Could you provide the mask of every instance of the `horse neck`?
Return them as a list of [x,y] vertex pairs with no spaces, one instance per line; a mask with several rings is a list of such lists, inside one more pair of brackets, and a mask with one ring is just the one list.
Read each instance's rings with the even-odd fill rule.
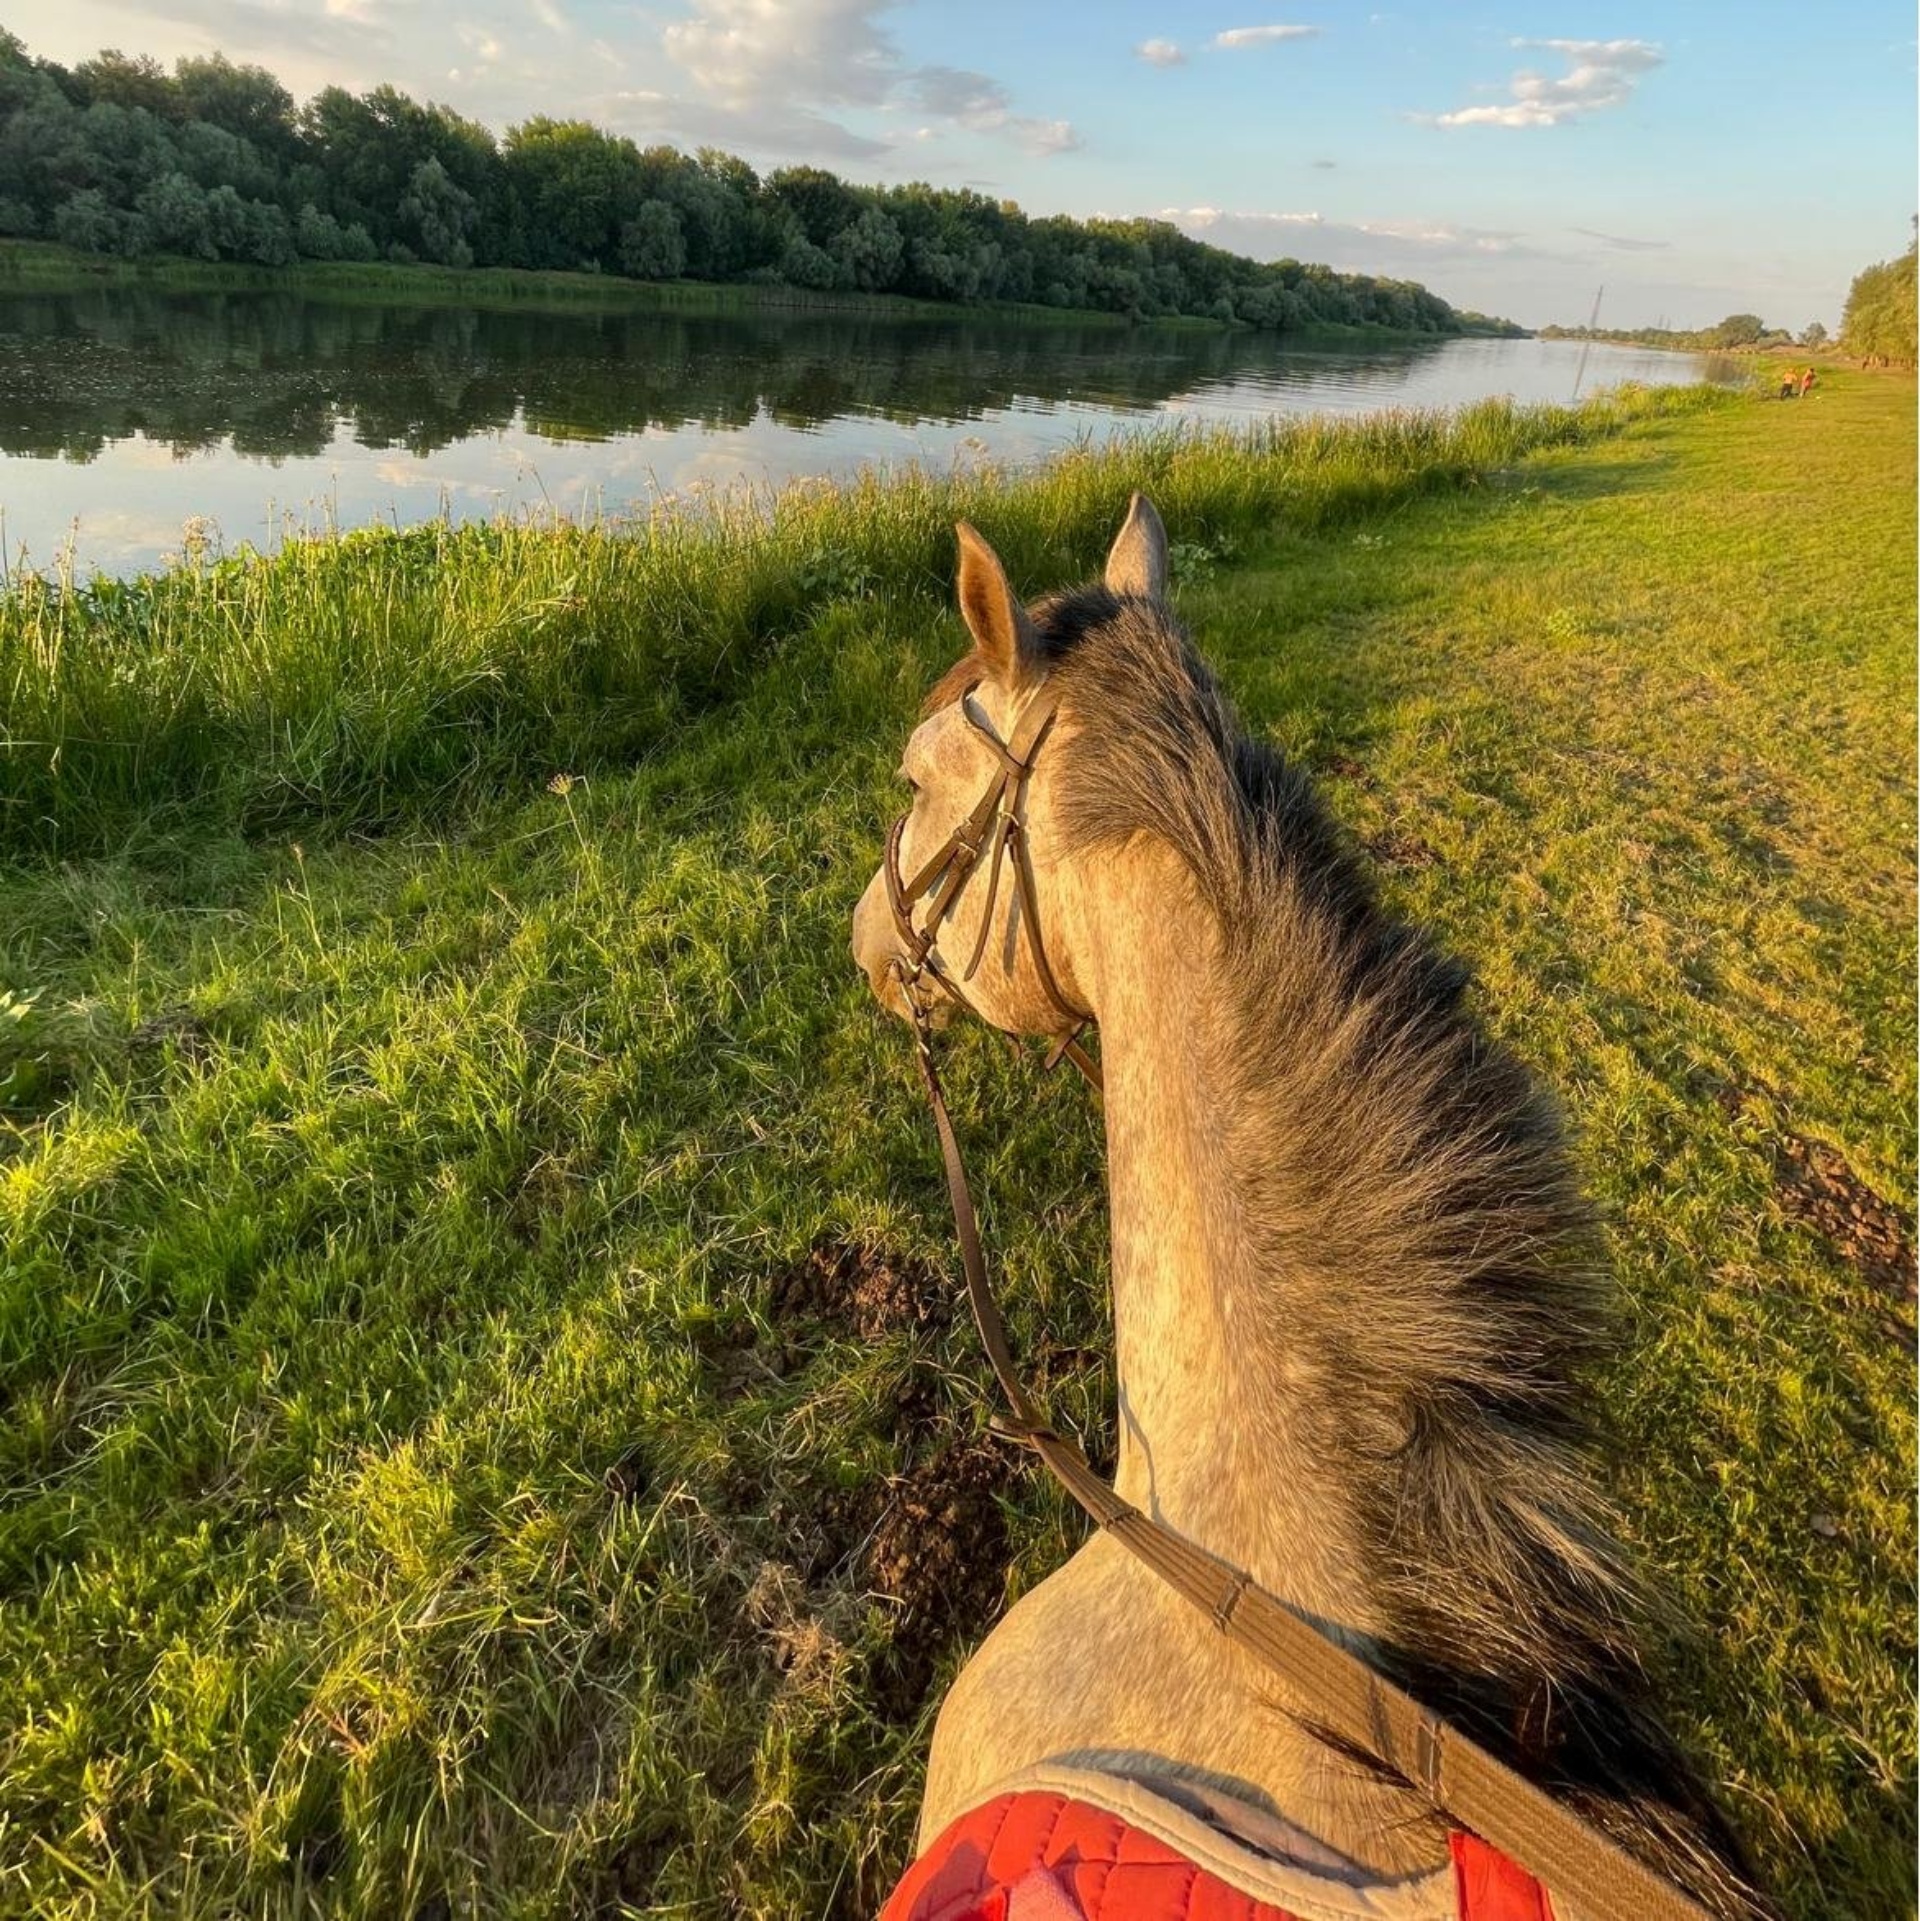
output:
[[1214,1063],[1233,1039],[1209,1028],[1219,1004],[1215,926],[1179,860],[1165,847],[1138,841],[1117,859],[1101,859],[1097,880],[1077,900],[1076,974],[1099,1021],[1104,1078],[1120,1434],[1117,1488],[1124,1496],[1337,1631],[1362,1639],[1381,1625],[1366,1596],[1344,1477],[1313,1433],[1314,1405],[1304,1357],[1289,1352],[1262,1295],[1259,1259],[1246,1224],[1245,1170],[1235,1166]]

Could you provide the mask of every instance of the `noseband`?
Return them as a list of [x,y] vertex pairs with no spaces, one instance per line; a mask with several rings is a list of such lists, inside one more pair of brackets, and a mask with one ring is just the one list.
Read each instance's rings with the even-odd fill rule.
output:
[[[929,1011],[920,986],[928,981],[960,1006],[978,1013],[964,990],[982,963],[993,925],[1003,865],[1011,850],[1017,906],[1043,991],[1065,1022],[1046,1064],[1051,1067],[1068,1057],[1094,1087],[1101,1085],[1098,1065],[1079,1042],[1092,1017],[1066,999],[1049,964],[1041,932],[1036,885],[1023,825],[1026,790],[1037,754],[1057,718],[1057,700],[1042,695],[1024,712],[1010,742],[1003,742],[973,710],[970,687],[960,698],[961,715],[998,758],[1000,767],[977,804],[910,880],[902,876],[901,850],[909,815],[901,814],[888,834],[883,869],[890,908],[906,956],[894,958],[892,969],[918,1030],[926,1033]],[[984,855],[988,860],[988,894],[972,953],[956,979],[935,953],[940,928]],[[914,926],[914,909],[927,901],[921,927]]]

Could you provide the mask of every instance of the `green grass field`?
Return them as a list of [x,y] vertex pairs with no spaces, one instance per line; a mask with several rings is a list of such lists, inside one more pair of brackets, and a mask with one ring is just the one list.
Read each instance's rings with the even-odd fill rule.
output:
[[[1801,1917],[1894,1918],[1914,1902],[1914,1353],[1906,1204],[1914,1188],[1914,383],[1833,373],[1805,404],[1696,396],[1456,428],[1318,430],[1253,448],[1158,441],[1012,483],[793,498],[768,530],[390,536],[68,601],[24,587],[0,609],[0,1394],[0,1912],[56,1914],[864,1914],[904,1862],[939,1693],[1000,1606],[1069,1553],[1082,1526],[1030,1469],[981,1438],[991,1396],[953,1290],[943,1192],[903,1033],[877,1016],[847,957],[848,918],[897,802],[891,771],[923,688],[961,645],[945,596],[951,512],[974,514],[1029,592],[1091,567],[1136,478],[1153,484],[1176,542],[1177,600],[1254,726],[1318,769],[1397,900],[1476,962],[1490,1019],[1564,1094],[1631,1300],[1632,1342],[1604,1389],[1621,1431],[1620,1506],[1693,1629],[1660,1650],[1674,1712]],[[1103,1448],[1112,1428],[1097,1119],[1080,1090],[962,1033],[949,1080],[1007,1272],[1014,1334],[1060,1414]]]

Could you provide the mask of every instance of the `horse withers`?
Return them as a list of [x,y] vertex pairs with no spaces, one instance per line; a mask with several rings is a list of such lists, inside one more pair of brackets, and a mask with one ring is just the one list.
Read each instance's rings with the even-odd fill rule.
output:
[[[1167,536],[1153,505],[1136,494],[1099,581],[1022,605],[988,543],[962,524],[957,597],[973,646],[934,688],[901,763],[910,803],[854,916],[853,954],[882,1002],[927,1032],[931,1005],[963,1004],[1008,1033],[1058,1037],[1096,1021],[1103,1069],[1119,1434],[1115,1495],[1364,1662],[1717,1917],[1770,1914],[1733,1832],[1655,1715],[1634,1639],[1640,1598],[1596,1490],[1579,1376],[1608,1333],[1610,1292],[1553,1103],[1465,1005],[1466,970],[1378,903],[1366,871],[1298,768],[1245,733],[1167,603]],[[953,1683],[936,1724],[919,1827],[921,1854],[887,1911],[897,1917],[1243,1914],[1409,1921],[1547,1915],[1551,1891],[1447,1817],[1434,1792],[1361,1740],[1329,1738],[1314,1706],[1105,1530],[998,1622]]]

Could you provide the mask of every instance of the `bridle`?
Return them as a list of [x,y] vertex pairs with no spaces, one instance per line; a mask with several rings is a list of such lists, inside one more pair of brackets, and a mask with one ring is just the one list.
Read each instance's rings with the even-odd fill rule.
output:
[[[1510,1768],[1251,1578],[1126,1501],[1093,1471],[1079,1447],[1056,1431],[1020,1379],[991,1286],[965,1169],[934,1061],[932,1011],[924,983],[977,1014],[964,989],[978,971],[991,936],[1003,865],[1011,852],[1018,910],[1043,990],[1064,1022],[1046,1061],[1049,1069],[1070,1058],[1097,1093],[1103,1089],[1100,1067],[1079,1043],[1093,1016],[1066,999],[1046,955],[1024,822],[1027,788],[1037,755],[1057,720],[1057,699],[1043,690],[1023,712],[1005,743],[972,709],[969,687],[959,698],[963,718],[995,752],[1000,768],[976,805],[911,879],[903,876],[899,859],[908,816],[903,813],[888,834],[882,870],[895,927],[906,951],[890,962],[915,1030],[916,1060],[938,1133],[973,1317],[1012,1418],[993,1417],[993,1431],[1034,1451],[1093,1521],[1210,1617],[1215,1628],[1279,1675],[1301,1719],[1418,1787],[1436,1811],[1474,1832],[1530,1872],[1585,1921],[1708,1921],[1703,1907],[1548,1793]],[[988,895],[972,952],[957,978],[937,956],[938,932],[985,854],[988,860]]]
[[[991,933],[1003,866],[1011,850],[1018,910],[1043,991],[1066,1022],[1046,1063],[1049,1069],[1068,1057],[1096,1090],[1100,1085],[1099,1067],[1078,1041],[1093,1017],[1067,1000],[1047,958],[1024,827],[1024,802],[1034,760],[1057,719],[1057,698],[1041,695],[1022,713],[1010,742],[1005,742],[974,712],[969,686],[957,702],[964,720],[997,756],[1001,766],[976,805],[911,879],[903,878],[899,857],[910,814],[901,814],[888,834],[883,869],[894,926],[907,950],[906,959],[896,956],[891,968],[919,1031],[928,1029],[928,1010],[919,990],[928,981],[961,1007],[977,1013],[964,990],[981,965]],[[962,972],[955,978],[936,957],[939,929],[984,855],[989,859],[988,895],[974,947]],[[924,900],[928,902],[921,927],[913,926],[913,911]]]

